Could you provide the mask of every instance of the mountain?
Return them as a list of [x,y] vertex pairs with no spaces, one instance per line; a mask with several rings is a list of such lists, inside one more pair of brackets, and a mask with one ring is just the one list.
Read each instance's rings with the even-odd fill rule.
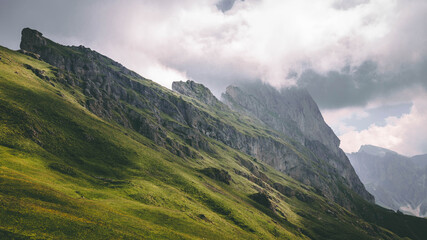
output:
[[378,204],[387,208],[395,210],[421,217],[427,217],[427,155],[422,155],[411,157],[406,157],[387,149],[369,145],[363,145],[357,153],[348,154],[349,159],[369,192],[373,194]]
[[[339,187],[341,183],[349,187],[368,201],[373,201],[373,197],[367,192],[357,176],[345,154],[339,147],[340,141],[325,122],[315,102],[306,90],[293,88],[278,91],[274,88],[260,82],[256,82],[237,87],[233,86],[228,87],[222,98],[234,110],[257,119],[265,125],[282,134],[284,140],[291,139],[290,144],[310,154],[306,154],[307,165],[299,166],[305,161],[289,155],[280,156],[281,160],[272,162],[268,159],[264,160],[277,169],[305,183],[317,187],[326,196],[346,205],[339,193]],[[321,177],[317,169],[321,169]]]
[[[356,186],[332,160],[317,155],[311,146],[267,125],[258,118],[236,111],[214,97],[208,88],[191,81],[174,83],[174,91],[165,88],[139,75],[107,57],[85,47],[64,46],[47,39],[38,31],[26,28],[22,31],[21,50],[15,51],[0,47],[0,202],[0,239],[287,239],[399,239],[405,237],[421,240],[427,233],[427,220],[399,214],[373,204],[372,197]],[[285,158],[293,164],[292,170],[282,171],[278,167]],[[319,144],[319,153],[328,151]],[[310,179],[304,182],[304,175]]]
[[[182,100],[158,87],[148,87],[142,83],[144,79],[109,59],[84,47],[73,47],[62,50],[59,45],[47,39],[42,37],[40,33],[24,29],[22,37],[21,48],[26,51],[36,53],[45,61],[76,76],[80,79],[69,83],[79,86],[84,95],[88,98],[85,103],[86,107],[99,117],[117,122],[125,127],[129,127],[149,138],[159,145],[167,147],[172,153],[181,156],[194,156],[197,150],[212,151],[204,138],[209,137],[221,142],[230,147],[257,158],[275,167],[282,166],[291,170],[292,176],[315,188],[324,195],[348,208],[352,207],[352,202],[347,196],[345,191],[338,190],[341,184],[368,200],[372,200],[370,194],[366,191],[354,172],[349,173],[340,169],[353,169],[348,161],[343,165],[339,165],[334,162],[335,166],[331,166],[327,163],[329,151],[318,151],[323,154],[321,159],[314,157],[310,150],[277,136],[255,126],[249,131],[245,122],[238,121],[237,117],[220,117],[225,114],[231,116],[233,114],[204,87],[189,82],[187,87],[177,87],[184,84],[174,83],[174,89],[190,97],[198,96],[202,103],[215,104],[212,108],[213,114],[201,110],[194,105]],[[175,141],[169,136],[168,131],[178,136],[195,150],[192,150],[179,141]],[[316,114],[321,116],[313,100],[311,100],[317,110]],[[328,128],[331,134],[337,139],[333,132]],[[315,168],[326,169],[320,172]],[[316,149],[322,147],[314,144]],[[141,108],[146,112],[141,114]]]

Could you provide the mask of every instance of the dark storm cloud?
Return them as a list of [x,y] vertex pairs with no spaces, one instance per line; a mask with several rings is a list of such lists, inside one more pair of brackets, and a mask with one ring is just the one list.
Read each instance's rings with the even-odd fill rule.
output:
[[347,68],[340,71],[330,71],[325,74],[319,74],[312,70],[307,70],[302,73],[297,82],[299,86],[307,88],[320,107],[330,109],[337,108],[341,108],[349,106],[364,106],[374,99],[383,97],[389,97],[396,93],[405,89],[413,88],[418,86],[427,89],[427,60],[420,61],[415,64],[405,65],[398,69],[387,72],[381,72],[375,62],[371,61],[367,61],[362,64],[351,71]]

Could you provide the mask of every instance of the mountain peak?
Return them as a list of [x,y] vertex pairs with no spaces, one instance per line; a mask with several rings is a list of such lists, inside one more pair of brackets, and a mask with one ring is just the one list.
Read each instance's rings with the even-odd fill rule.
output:
[[22,36],[26,36],[25,37],[29,36],[33,36],[42,37],[43,34],[40,32],[34,29],[29,28],[27,27],[28,28],[23,28],[21,32]]
[[299,88],[286,88],[279,90],[267,84],[260,82],[254,82],[252,83],[247,83],[237,86],[229,86],[226,90],[222,97],[226,103],[236,110],[240,110],[255,116],[272,128],[289,136],[298,141],[304,145],[307,139],[313,141],[317,141],[322,143],[335,153],[339,153],[339,140],[330,128],[325,122],[317,105],[309,93],[305,89]]
[[375,156],[383,157],[387,154],[397,154],[396,152],[383,148],[377,146],[369,145],[362,145],[359,150],[358,153],[364,153]]
[[208,105],[215,105],[220,102],[219,101],[212,93],[209,89],[202,84],[198,83],[195,82],[191,80],[187,80],[186,82],[182,81],[177,81],[172,83],[172,89],[177,92],[186,96],[194,98]]

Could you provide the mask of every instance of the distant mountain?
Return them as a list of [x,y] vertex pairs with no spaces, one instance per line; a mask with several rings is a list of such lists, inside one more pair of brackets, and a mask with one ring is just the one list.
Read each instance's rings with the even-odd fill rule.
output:
[[419,168],[423,168],[427,167],[427,154],[422,154],[424,155],[417,155],[410,158],[416,167],[417,166]]
[[411,157],[406,157],[387,149],[369,145],[363,145],[358,152],[347,154],[354,168],[369,192],[375,195],[376,203],[387,208],[395,210],[399,210],[406,213],[421,217],[427,217],[427,155],[422,155]]

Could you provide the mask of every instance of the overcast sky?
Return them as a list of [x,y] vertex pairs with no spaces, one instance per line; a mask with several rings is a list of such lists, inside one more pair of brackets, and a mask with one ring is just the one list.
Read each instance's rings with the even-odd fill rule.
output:
[[320,107],[325,119],[342,141],[341,146],[347,152],[357,151],[361,144],[370,144],[388,148],[406,155],[427,153],[427,0],[421,0],[201,0],[160,0],[124,1],[102,0],[87,1],[49,0],[0,0],[0,45],[18,50],[21,28],[28,27],[36,29],[52,40],[67,45],[84,45],[110,57],[142,75],[170,88],[172,81],[191,79],[207,85],[218,97],[228,84],[244,81],[262,80],[278,88],[297,85],[307,88]]

